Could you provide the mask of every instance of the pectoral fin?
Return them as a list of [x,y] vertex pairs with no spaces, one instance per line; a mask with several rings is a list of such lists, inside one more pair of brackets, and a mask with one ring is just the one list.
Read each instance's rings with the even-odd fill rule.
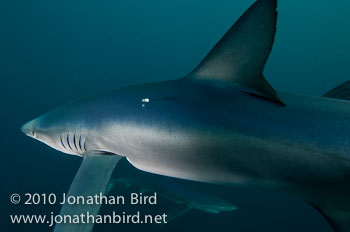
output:
[[[67,196],[82,196],[86,197],[101,193],[104,194],[115,166],[122,157],[120,156],[103,153],[90,152],[84,155],[82,163],[69,189]],[[79,215],[82,213],[86,214],[88,211],[90,215],[97,215],[100,208],[100,204],[64,204],[59,215]],[[54,232],[88,232],[92,231],[94,225],[92,223],[86,224],[61,223],[55,226]]]
[[108,196],[114,187],[115,185],[115,183],[109,183],[107,187],[105,193],[106,191],[106,193]]
[[191,207],[185,204],[183,204],[175,208],[171,211],[168,214],[167,218],[167,222],[168,224],[171,220],[172,221],[188,212],[188,211],[192,209]]

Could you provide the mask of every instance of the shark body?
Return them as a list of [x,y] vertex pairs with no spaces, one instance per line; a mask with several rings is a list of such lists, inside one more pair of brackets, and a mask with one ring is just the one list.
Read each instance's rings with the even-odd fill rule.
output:
[[[276,92],[263,77],[263,69],[272,47],[276,28],[276,0],[258,0],[230,29],[193,72],[177,80],[133,86],[93,96],[66,104],[24,125],[22,131],[56,149],[66,153],[84,157],[84,161],[92,157],[102,160],[108,156],[109,161],[104,164],[110,170],[103,176],[93,168],[93,162],[82,165],[71,187],[72,192],[87,191],[103,191],[115,165],[121,157],[126,157],[131,164],[141,170],[157,174],[197,181],[227,185],[240,185],[261,187],[297,195],[307,201],[322,213],[337,232],[350,231],[350,189],[348,185],[350,180],[350,105],[347,101],[322,97],[301,96],[288,93]],[[76,187],[84,181],[92,181],[83,177],[90,169],[99,176],[90,188]],[[103,180],[103,186],[98,185],[99,180]]]
[[110,193],[115,192],[120,190],[121,186],[138,188],[142,192],[155,192],[160,196],[168,200],[177,204],[178,206],[176,207],[167,214],[167,223],[186,213],[192,209],[196,209],[204,212],[213,213],[217,213],[236,210],[238,208],[221,195],[216,192],[220,191],[224,191],[228,189],[219,185],[207,184],[183,180],[181,179],[158,175],[153,174],[141,171],[131,166],[127,161],[123,159],[118,164],[116,168],[117,172],[114,176],[113,174],[108,187]]

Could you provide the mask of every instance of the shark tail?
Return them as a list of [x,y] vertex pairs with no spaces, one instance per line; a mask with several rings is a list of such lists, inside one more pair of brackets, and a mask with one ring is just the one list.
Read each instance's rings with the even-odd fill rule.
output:
[[332,228],[335,232],[350,232],[350,212],[349,210],[345,210],[330,208],[328,208],[313,204],[311,204],[328,222]]

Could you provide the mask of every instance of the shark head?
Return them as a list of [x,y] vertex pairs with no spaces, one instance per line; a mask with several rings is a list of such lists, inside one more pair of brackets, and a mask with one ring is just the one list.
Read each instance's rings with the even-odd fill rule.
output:
[[33,138],[57,150],[67,154],[82,156],[89,150],[94,150],[96,146],[95,146],[90,142],[88,145],[88,141],[93,141],[95,140],[88,139],[94,137],[93,130],[89,130],[86,126],[86,122],[87,118],[86,113],[86,109],[77,108],[75,102],[69,103],[51,111],[24,124],[21,128],[22,132],[28,136]]
[[[215,107],[222,110],[219,106],[223,104],[236,93],[250,99],[267,101],[281,105],[285,105],[275,91],[264,78],[263,71],[266,62],[272,48],[276,29],[276,0],[259,0],[249,8],[214,47],[196,68],[185,77],[176,80],[128,87],[118,90],[91,96],[62,106],[23,125],[22,130],[25,134],[34,138],[64,153],[82,156],[87,152],[92,151],[105,152],[127,157],[134,166],[142,170],[165,175],[173,175],[168,168],[157,168],[161,165],[155,165],[155,160],[164,159],[164,163],[169,161],[175,157],[162,154],[176,153],[181,154],[186,144],[189,152],[196,151],[193,144],[197,145],[199,140],[206,139],[206,133],[201,132],[208,129],[207,122],[208,116],[203,116],[203,122],[199,123],[202,115],[198,107],[206,102],[204,107]],[[189,127],[187,123],[194,119],[193,128]],[[182,178],[194,179],[192,174],[190,178],[180,173]],[[190,133],[198,133],[198,139]],[[210,92],[216,97],[208,97]],[[174,145],[174,150],[170,149],[170,145]],[[176,170],[178,165],[172,165]]]

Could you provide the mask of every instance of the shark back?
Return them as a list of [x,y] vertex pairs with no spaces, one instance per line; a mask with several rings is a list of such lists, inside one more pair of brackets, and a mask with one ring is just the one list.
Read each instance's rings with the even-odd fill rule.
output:
[[[99,169],[107,169],[110,174],[120,157],[113,157],[114,162],[108,162],[107,154],[126,156],[129,162],[141,170],[179,178],[222,184],[242,184],[259,187],[268,187],[299,195],[315,207],[326,217],[337,232],[350,232],[350,204],[349,199],[350,161],[349,157],[350,143],[350,106],[348,102],[332,99],[298,96],[276,92],[263,76],[264,67],[273,45],[276,27],[276,0],[257,0],[240,18],[214,47],[200,64],[185,78],[173,81],[136,86],[97,96],[66,106],[59,110],[25,124],[22,128],[23,132],[65,153],[86,156],[88,151],[97,152],[96,159],[86,158],[71,187],[72,193],[80,193],[86,190],[90,193],[104,191],[111,175],[101,175],[98,170],[90,171],[94,176],[84,175],[85,171],[93,168],[92,160],[98,161]],[[92,189],[79,187],[84,186],[83,182],[94,182]],[[77,212],[72,207],[66,206],[63,212]],[[97,214],[99,206],[92,209]],[[326,95],[334,96],[334,92]]]

